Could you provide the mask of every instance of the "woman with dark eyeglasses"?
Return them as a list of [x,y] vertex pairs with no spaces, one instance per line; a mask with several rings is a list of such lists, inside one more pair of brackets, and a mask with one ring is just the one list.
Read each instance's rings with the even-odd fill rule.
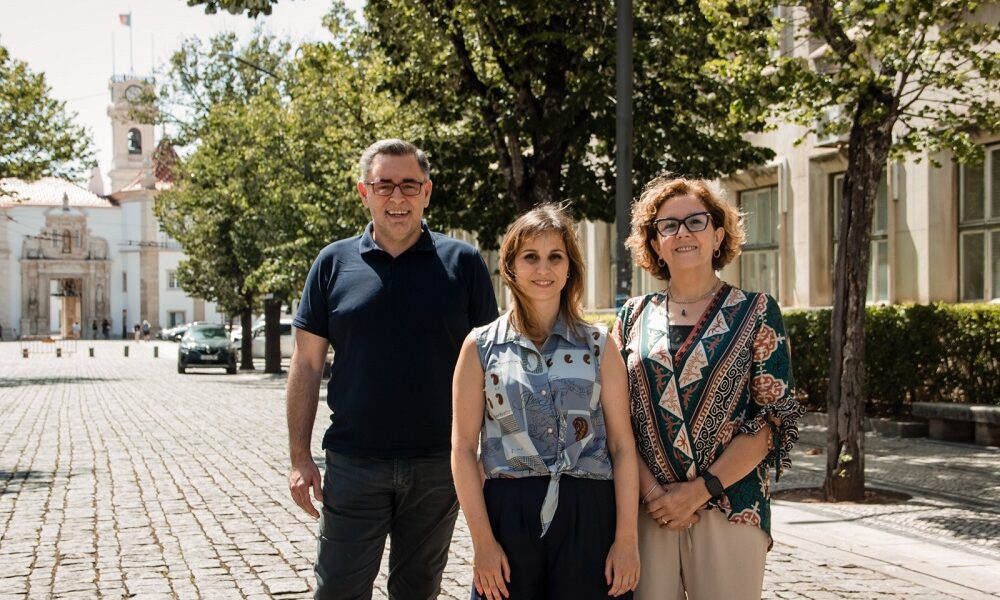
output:
[[746,235],[737,209],[726,203],[702,181],[661,177],[649,183],[632,211],[631,235],[626,241],[636,263],[666,283],[665,290],[630,299],[619,312],[611,333],[625,359],[628,376],[631,414],[640,457],[640,494],[639,543],[643,574],[635,595],[636,600],[760,599],[762,591],[765,556],[770,547],[769,467],[775,469],[775,481],[790,464],[789,452],[798,435],[796,422],[805,409],[795,400],[788,343],[777,301],[763,293],[744,291],[721,280],[716,273],[738,256]]

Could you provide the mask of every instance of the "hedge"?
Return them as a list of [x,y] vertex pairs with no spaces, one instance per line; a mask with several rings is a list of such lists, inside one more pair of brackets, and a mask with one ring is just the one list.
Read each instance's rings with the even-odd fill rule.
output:
[[[1000,305],[939,303],[930,305],[909,304],[868,307],[866,316],[865,381],[867,396],[866,415],[906,418],[912,401],[941,401],[1000,405]],[[800,401],[812,410],[825,411],[829,378],[831,309],[797,309],[784,311],[784,319],[792,351],[793,368]],[[602,314],[590,316],[610,326],[614,316]]]
[[[906,417],[912,401],[935,401],[992,404],[1000,405],[1000,305],[938,304],[928,305],[896,305],[867,307],[865,358],[866,415],[873,416]],[[793,367],[801,401],[814,410],[825,410],[830,358],[830,309],[785,311],[784,318],[792,350]]]

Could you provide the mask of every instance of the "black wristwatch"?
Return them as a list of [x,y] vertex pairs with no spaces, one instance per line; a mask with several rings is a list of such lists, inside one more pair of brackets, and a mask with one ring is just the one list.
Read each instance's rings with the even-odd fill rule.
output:
[[711,496],[711,501],[718,501],[723,494],[725,490],[719,479],[707,470],[703,472],[702,477],[707,488]]

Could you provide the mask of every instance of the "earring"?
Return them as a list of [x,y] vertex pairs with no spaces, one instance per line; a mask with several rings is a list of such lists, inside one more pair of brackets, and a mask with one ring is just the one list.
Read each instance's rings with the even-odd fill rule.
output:
[[663,258],[662,257],[658,257],[657,260],[657,265],[660,267],[664,267],[666,264]]
[[716,248],[713,254],[714,259],[715,258],[719,258],[721,254],[721,252],[719,248]]

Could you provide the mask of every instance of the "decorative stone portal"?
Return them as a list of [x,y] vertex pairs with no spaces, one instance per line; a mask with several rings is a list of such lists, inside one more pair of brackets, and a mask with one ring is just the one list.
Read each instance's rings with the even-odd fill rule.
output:
[[69,209],[65,206],[46,215],[46,225],[38,235],[24,238],[20,262],[22,317],[19,324],[22,336],[60,335],[66,338],[72,334],[74,321],[79,323],[80,334],[90,333],[93,320],[100,324],[105,319],[111,320],[109,296],[111,263],[106,240],[91,236],[86,224],[86,214]]

